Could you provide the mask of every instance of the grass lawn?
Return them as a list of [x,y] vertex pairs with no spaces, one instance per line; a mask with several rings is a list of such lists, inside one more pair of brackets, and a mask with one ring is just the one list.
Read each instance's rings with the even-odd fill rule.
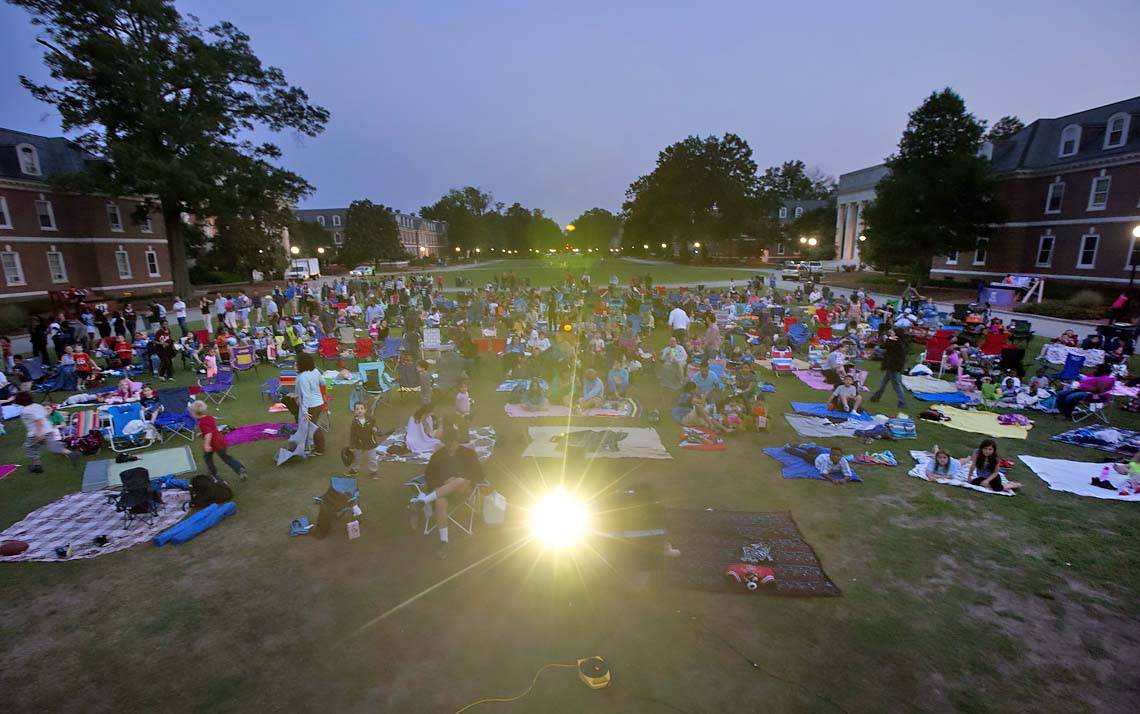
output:
[[703,280],[718,281],[731,279],[744,280],[763,271],[764,267],[736,268],[713,266],[692,266],[673,263],[663,264],[659,263],[649,264],[623,259],[596,257],[592,255],[560,255],[556,257],[537,259],[499,260],[487,268],[473,267],[468,269],[445,272],[445,287],[453,287],[457,276],[467,277],[476,286],[492,282],[500,274],[512,272],[519,278],[530,278],[531,284],[543,286],[561,283],[566,273],[570,272],[577,280],[583,272],[589,273],[595,286],[603,288],[613,274],[617,276],[623,285],[628,285],[631,278],[652,275],[655,284],[695,284]]
[[[422,470],[415,465],[383,464],[379,479],[362,478],[363,537],[290,538],[290,519],[317,514],[311,501],[341,469],[335,451],[346,441],[348,387],[335,387],[329,455],[273,468],[274,441],[245,444],[231,450],[254,474],[246,483],[233,482],[239,513],[186,545],[158,549],[147,544],[89,561],[1,565],[0,682],[6,710],[22,712],[201,711],[454,712],[477,698],[511,696],[523,691],[541,665],[601,654],[614,670],[610,688],[591,692],[567,669],[545,672],[529,697],[516,705],[482,704],[474,712],[971,711],[1138,711],[1140,698],[1134,663],[1140,660],[1140,511],[1137,506],[1051,492],[1019,462],[1012,475],[1026,484],[1021,496],[1006,499],[906,478],[907,449],[940,444],[963,456],[983,437],[920,421],[918,442],[880,443],[899,456],[900,467],[859,467],[865,483],[841,486],[783,478],[760,448],[796,439],[780,415],[788,400],[823,400],[793,377],[781,377],[769,401],[772,432],[734,436],[724,453],[682,452],[667,414],[674,396],[646,377],[634,382],[634,396],[667,415],[658,429],[674,458],[669,461],[598,460],[585,477],[590,487],[619,479],[650,480],[674,508],[791,512],[843,596],[834,598],[783,598],[634,587],[587,549],[557,560],[512,548],[529,494],[557,476],[557,466],[522,462],[527,420],[505,419],[496,386],[501,367],[488,357],[475,374],[476,423],[492,423],[502,435],[487,473],[513,504],[506,527],[453,535],[449,560],[433,559],[434,541],[409,531],[403,481]],[[79,487],[79,472],[52,458],[40,477],[21,469],[0,482],[0,528]],[[999,441],[1002,456],[1025,453],[1097,461],[1103,454],[1047,441],[1068,425],[1041,415],[1029,441]],[[258,378],[241,376],[237,397],[216,410],[223,424],[278,421],[257,397]],[[23,428],[12,422],[0,446],[0,462],[20,463]],[[379,410],[385,428],[402,425],[414,407],[411,401]],[[1114,409],[1118,424],[1135,429],[1140,420]],[[596,283],[608,279],[609,264],[594,270]]]

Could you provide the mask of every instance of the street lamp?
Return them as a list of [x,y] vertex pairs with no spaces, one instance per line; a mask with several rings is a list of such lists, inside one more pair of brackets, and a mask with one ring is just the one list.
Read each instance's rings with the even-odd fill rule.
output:
[[1140,223],[1133,228],[1131,234],[1133,238],[1130,260],[1131,266],[1131,274],[1129,284],[1129,294],[1131,294],[1136,275],[1137,263],[1140,262],[1140,235]]
[[643,244],[643,249],[647,250],[649,249],[649,245],[647,244]]
[[866,236],[862,234],[858,236],[858,241],[861,242],[865,242],[866,240]]
[[475,250],[476,254],[481,253],[481,248],[477,247]]
[[569,224],[565,226],[565,231],[568,233],[572,232],[576,230],[576,226],[573,224]]
[[323,247],[318,247],[317,252],[322,255],[325,253],[325,248]]
[[813,237],[814,238],[809,238],[807,242],[809,246],[815,247],[813,246],[817,245],[817,239]]
[[807,242],[807,238],[802,236],[799,238],[799,242],[802,244],[806,244]]
[[454,250],[455,250],[456,253],[460,253],[461,252],[461,248],[458,246],[456,246]]
[[700,249],[701,245],[700,242],[694,242],[693,247],[696,249]]
[[293,246],[290,248],[290,252],[294,255],[298,255],[300,252],[300,248],[297,246]]
[[666,249],[667,248],[667,244],[663,242],[663,243],[659,244],[662,249]]

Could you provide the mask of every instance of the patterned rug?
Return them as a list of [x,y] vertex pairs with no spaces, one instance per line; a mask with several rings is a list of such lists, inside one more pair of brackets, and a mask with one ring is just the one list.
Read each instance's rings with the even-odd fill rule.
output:
[[1103,451],[1131,455],[1140,449],[1140,432],[1103,425],[1093,425],[1074,429],[1054,435],[1051,440],[1081,447],[1090,448]]
[[[599,408],[582,411],[579,415],[585,417],[606,417],[635,418],[641,415],[641,408],[638,402],[631,398],[623,398],[604,402]],[[537,411],[528,411],[519,404],[504,404],[505,413],[510,417],[519,418],[561,417],[571,416],[571,408],[560,405],[550,405],[547,410]]]
[[732,592],[755,596],[752,592],[727,582],[724,575],[725,566],[741,561],[741,547],[755,542],[769,546],[772,562],[760,564],[772,568],[776,575],[777,583],[774,589],[757,592],[789,596],[837,596],[841,593],[823,570],[812,548],[804,539],[789,512],[761,513],[725,511],[666,510],[667,540],[682,552],[681,558],[664,558],[663,581],[680,588],[714,592]]
[[[378,446],[379,460],[393,462],[404,463],[427,464],[433,454],[427,453],[420,454],[412,453],[400,455],[387,453],[389,447],[395,444],[405,445],[406,441],[406,429],[400,429],[395,431],[383,440]],[[485,461],[492,455],[496,440],[496,433],[493,426],[471,428],[472,440],[462,445],[474,450],[478,456],[480,461]]]
[[[153,525],[147,525],[142,518],[135,519],[127,529],[123,528],[123,515],[107,502],[108,491],[73,493],[38,509],[0,533],[0,540],[19,540],[28,543],[29,548],[18,556],[0,557],[0,562],[33,561],[50,561],[88,559],[125,549],[148,540],[179,521],[188,514],[182,508],[189,498],[188,491],[164,490],[162,494],[164,502]],[[70,545],[72,549],[71,557],[62,559],[56,555],[55,548]],[[95,545],[94,540],[99,535],[107,536],[109,543],[102,547]]]

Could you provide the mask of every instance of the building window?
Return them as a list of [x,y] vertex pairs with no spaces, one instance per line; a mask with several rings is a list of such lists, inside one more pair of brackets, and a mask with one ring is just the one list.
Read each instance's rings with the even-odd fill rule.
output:
[[1064,157],[1071,156],[1076,154],[1079,148],[1081,133],[1081,127],[1078,125],[1069,125],[1062,130],[1058,157]]
[[66,283],[68,280],[63,254],[56,250],[56,246],[52,245],[46,254],[50,280],[54,283]]
[[149,234],[153,233],[153,226],[152,219],[148,216],[139,224],[141,233]]
[[334,244],[339,247],[343,244],[343,234],[337,230],[333,235]]
[[157,253],[148,246],[145,256],[149,277],[160,277],[160,273]]
[[959,257],[959,251],[954,251],[947,254],[946,259],[946,265],[957,265]]
[[1061,213],[1065,187],[1064,182],[1057,181],[1049,185],[1045,209],[1045,213]]
[[779,210],[779,219],[786,219],[788,216],[788,211],[787,207],[781,207]]
[[1125,267],[1126,270],[1131,269],[1135,266],[1140,268],[1140,256],[1137,252],[1140,247],[1137,237],[1132,237],[1130,247],[1128,260]]
[[119,276],[120,279],[129,279],[133,277],[129,255],[120,245],[115,253],[115,258]]
[[0,228],[9,229],[13,227],[11,221],[10,213],[8,207],[5,197],[0,196]]
[[979,238],[976,243],[976,245],[973,260],[973,265],[984,265],[987,259],[988,247],[988,239],[984,238]]
[[1103,210],[1106,208],[1110,185],[1111,181],[1111,177],[1106,175],[1102,169],[1101,175],[1094,178],[1091,185],[1088,207],[1089,211],[1098,210]]
[[19,254],[11,250],[11,246],[5,245],[3,252],[0,252],[0,263],[2,265],[6,282],[8,286],[19,286],[26,285],[25,277],[23,272],[21,259]]
[[325,225],[325,217],[322,215],[318,215],[316,218],[316,223],[322,227],[326,226]]
[[1076,267],[1090,269],[1095,267],[1096,260],[1099,243],[1099,236],[1096,234],[1087,234],[1082,237],[1078,259]]
[[796,206],[794,212],[794,217],[799,218],[803,215],[804,211],[803,206]]
[[117,204],[109,203],[106,208],[111,232],[123,232],[123,224],[120,210]]
[[50,201],[41,199],[36,201],[35,203],[40,229],[53,231],[57,229],[52,205]]
[[42,172],[37,149],[33,146],[29,144],[19,144],[16,148],[18,153],[19,165],[22,173],[34,176],[41,176]]
[[1045,235],[1040,237],[1035,266],[1040,267],[1050,267],[1052,260],[1055,242],[1055,237],[1051,235]]
[[341,226],[341,215],[332,215],[332,224],[335,228]]
[[1129,130],[1130,120],[1130,115],[1126,113],[1120,113],[1110,117],[1107,123],[1105,140],[1103,149],[1117,148],[1126,144]]
[[780,242],[776,244],[776,255],[782,256],[785,255],[785,248],[784,243]]

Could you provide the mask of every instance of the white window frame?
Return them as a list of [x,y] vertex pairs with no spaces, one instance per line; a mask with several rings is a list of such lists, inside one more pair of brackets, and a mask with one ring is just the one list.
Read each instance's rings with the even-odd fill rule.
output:
[[333,235],[333,239],[334,245],[339,246],[343,245],[343,235],[340,231],[336,231]]
[[[119,245],[115,252],[115,258],[118,275],[120,280],[133,279],[133,270],[131,264],[129,253],[123,249],[123,245]],[[124,263],[120,263],[120,254],[124,259]],[[124,264],[126,269],[124,273]]]
[[[1121,112],[1113,115],[1107,120],[1103,149],[1117,148],[1123,146],[1127,143],[1130,126],[1130,114]],[[1110,143],[1113,124],[1118,121],[1121,122],[1121,130],[1120,139],[1115,143]]]
[[[1056,248],[1056,236],[1049,234],[1045,234],[1039,237],[1039,242],[1035,256],[1035,267],[1051,267]],[[1044,262],[1040,261],[1041,253],[1047,239],[1050,247],[1048,256],[1048,260]]]
[[[16,144],[17,157],[19,169],[23,174],[31,176],[42,176],[42,166],[38,154],[38,149],[33,145],[26,143]],[[32,170],[28,170],[24,163],[24,156],[25,152],[30,152],[31,166]]]
[[[976,241],[972,265],[977,266],[984,266],[988,258],[988,238],[978,238]],[[978,260],[979,251],[982,251],[982,258]]]
[[[55,245],[51,245],[49,249],[45,254],[48,267],[49,277],[50,281],[55,284],[68,282],[68,275],[63,253],[58,251]],[[59,271],[58,275],[53,272],[52,261],[53,256],[57,257],[59,262]]]
[[[1126,260],[1124,270],[1131,270],[1133,266],[1132,263],[1132,258],[1136,251],[1138,239],[1133,235],[1129,247],[1128,255]],[[1136,267],[1140,267],[1140,262],[1138,262]]]
[[[7,286],[27,286],[26,275],[22,267],[22,260],[19,253],[12,250],[10,245],[4,245],[3,250],[0,254],[0,269],[2,269]],[[3,256],[12,256],[13,262],[13,269],[15,272],[15,276],[10,275],[8,268],[3,262]]]
[[139,225],[140,232],[146,234],[153,234],[153,225],[152,218],[148,215]]
[[779,214],[778,215],[780,219],[786,219],[788,216],[788,211],[787,207],[782,206],[779,210]]
[[109,225],[111,232],[121,233],[125,231],[124,227],[121,210],[117,204],[113,202],[108,202],[106,206],[106,211]]
[[[58,231],[58,226],[54,214],[54,209],[51,201],[44,198],[42,193],[39,198],[35,201],[35,205],[37,218],[37,224],[41,231]],[[43,226],[40,217],[39,204],[45,204],[47,211],[47,215],[51,222],[51,226]]]
[[[1065,188],[1065,182],[1057,179],[1049,185],[1046,200],[1044,214],[1058,214],[1062,212]],[[1059,189],[1058,204],[1056,209],[1050,209],[1050,205],[1058,189]]]
[[7,202],[6,197],[0,195],[0,229],[12,229],[13,227],[11,214]]
[[340,227],[342,222],[340,214],[334,214],[332,217],[332,227]]
[[324,228],[325,225],[325,217],[322,215],[317,215],[316,220],[317,224]]
[[[1093,231],[1082,235],[1076,260],[1075,268],[1085,270],[1091,270],[1095,269],[1097,259],[1101,240],[1101,236]],[[1093,251],[1092,263],[1087,264],[1082,263],[1082,259],[1085,252],[1087,239],[1091,237],[1096,239],[1096,244]]]
[[[1092,179],[1090,186],[1090,190],[1087,209],[1089,211],[1102,211],[1106,209],[1111,185],[1111,175],[1109,175],[1102,169],[1100,174]],[[1098,183],[1105,182],[1103,202],[1098,204],[1094,202],[1095,197],[1098,192],[1097,189]]]
[[[1060,143],[1058,149],[1058,157],[1062,158],[1075,155],[1079,152],[1082,129],[1080,125],[1075,124],[1071,124],[1062,129]],[[1067,136],[1073,140],[1073,149],[1067,153],[1065,150],[1065,146],[1068,141]]]
[[957,265],[959,260],[960,251],[957,250],[947,254],[945,261],[947,265]]
[[147,246],[145,253],[145,261],[149,277],[160,277],[161,275],[157,254],[151,246]]
[[785,255],[785,244],[782,242],[777,242],[775,254],[779,256]]
[[797,206],[794,210],[794,218],[799,218],[803,216],[804,210],[802,206]]

